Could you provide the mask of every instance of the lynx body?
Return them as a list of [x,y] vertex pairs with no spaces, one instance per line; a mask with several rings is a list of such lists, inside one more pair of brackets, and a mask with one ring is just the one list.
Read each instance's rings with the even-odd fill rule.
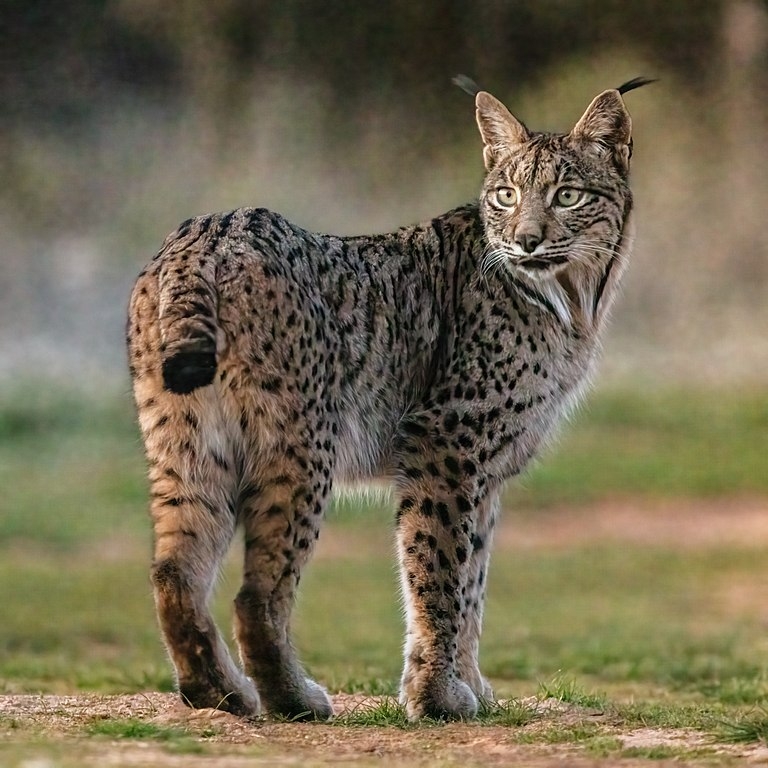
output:
[[[629,189],[630,123],[621,95],[641,81],[599,94],[569,134],[532,133],[489,93],[477,93],[476,105],[487,170],[479,201],[391,234],[345,238],[309,233],[267,210],[246,208],[187,221],[173,234],[137,280],[130,303],[128,343],[135,398],[149,466],[155,551],[152,574],[158,617],[184,700],[196,707],[219,707],[245,716],[265,710],[287,716],[328,717],[333,713],[327,693],[306,675],[291,644],[290,616],[300,575],[311,554],[334,484],[379,479],[391,484],[397,504],[396,533],[407,626],[401,694],[410,717],[470,718],[493,693],[477,664],[489,556],[503,482],[521,471],[584,388],[597,357],[600,335],[627,261],[632,200]],[[244,580],[235,602],[235,626],[243,669],[233,662],[206,606],[219,568],[238,526],[245,532]]]

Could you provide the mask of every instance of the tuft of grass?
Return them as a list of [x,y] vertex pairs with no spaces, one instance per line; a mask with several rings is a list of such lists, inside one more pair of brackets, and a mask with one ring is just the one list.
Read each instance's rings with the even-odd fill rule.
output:
[[363,704],[356,708],[351,710],[336,718],[331,722],[335,725],[346,727],[356,726],[361,727],[387,727],[408,730],[435,724],[434,721],[425,720],[420,723],[413,723],[408,719],[405,708],[395,697],[385,696],[374,706]]
[[[385,696],[374,706],[364,704],[334,719],[333,724],[344,726],[387,727],[409,730],[440,725],[444,722],[426,718],[416,723],[408,719],[405,708],[395,697]],[[519,700],[512,699],[502,702],[481,704],[476,721],[479,726],[519,727],[526,725],[539,717],[538,709],[527,705]]]
[[768,709],[761,707],[737,719],[720,721],[716,732],[722,740],[737,743],[751,743],[756,742],[768,744]]
[[608,735],[597,735],[584,744],[584,751],[588,754],[596,758],[605,758],[615,755],[623,750],[623,742],[619,737]]
[[478,721],[480,725],[487,726],[518,727],[524,726],[538,719],[540,715],[537,706],[531,706],[518,699],[510,699],[505,701],[489,703],[483,702],[480,707],[478,714]]
[[575,678],[560,671],[548,682],[540,682],[538,687],[537,696],[540,700],[553,699],[580,707],[594,709],[604,709],[608,704],[606,695],[601,693],[587,693],[577,682]]

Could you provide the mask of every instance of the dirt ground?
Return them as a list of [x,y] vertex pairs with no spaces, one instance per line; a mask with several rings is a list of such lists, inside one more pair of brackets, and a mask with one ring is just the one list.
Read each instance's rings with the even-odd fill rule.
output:
[[[249,722],[215,710],[188,710],[174,694],[151,693],[120,696],[87,695],[0,695],[0,766],[19,768],[53,768],[75,766],[168,766],[234,768],[265,765],[296,766],[360,765],[413,766],[486,766],[523,765],[538,768],[553,766],[641,766],[739,764],[768,766],[768,745],[732,745],[715,743],[711,735],[679,729],[627,728],[610,713],[586,710],[556,701],[524,701],[535,713],[530,723],[516,728],[457,723],[410,729],[307,723],[283,723],[262,719]],[[496,546],[506,548],[573,546],[580,542],[616,541],[704,548],[726,544],[765,547],[768,540],[768,508],[764,498],[727,501],[604,505],[586,510],[549,512],[535,519],[522,517],[501,528]],[[597,726],[612,744],[609,757],[586,754],[575,741],[558,744],[537,743],[536,733],[557,726]],[[133,720],[158,726],[160,735],[145,740],[91,735],[101,722]],[[337,715],[377,703],[377,698],[339,694],[333,698]],[[335,547],[344,547],[343,531],[318,554],[332,558]],[[521,727],[534,743],[520,743]],[[649,761],[647,752],[655,748],[660,759]],[[632,751],[646,750],[646,755],[631,756]],[[670,755],[681,748],[690,755]]]
[[[105,766],[143,766],[240,768],[263,765],[308,766],[348,765],[425,766],[490,766],[523,765],[541,768],[566,765],[581,768],[606,765],[649,766],[649,761],[641,756],[605,759],[581,755],[578,744],[518,744],[516,729],[456,723],[409,730],[375,727],[344,727],[329,724],[279,723],[263,720],[249,722],[216,710],[191,710],[182,705],[175,695],[154,693],[122,696],[2,696],[0,702],[0,765],[13,765],[22,768],[53,768],[60,765]],[[768,748],[760,745],[746,746],[714,745],[710,735],[683,730],[643,728],[623,729],[605,713],[580,709],[557,701],[529,701],[538,714],[525,728],[533,740],[536,730],[557,726],[604,725],[606,737],[618,739],[622,748],[680,748],[702,751],[703,762],[710,766],[718,762],[768,765]],[[166,728],[183,729],[188,735],[181,741],[87,738],[88,731],[101,721],[136,720]],[[341,694],[333,698],[337,714],[376,703],[376,698]],[[694,764],[698,761],[678,758],[652,761],[653,766]],[[25,745],[10,764],[2,759],[14,742]]]

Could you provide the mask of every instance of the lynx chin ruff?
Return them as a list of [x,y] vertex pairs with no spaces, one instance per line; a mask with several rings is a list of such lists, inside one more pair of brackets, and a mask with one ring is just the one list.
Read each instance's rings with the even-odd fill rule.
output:
[[[627,261],[632,200],[628,184],[632,126],[621,95],[646,81],[636,80],[598,95],[569,134],[532,132],[488,92],[476,93],[476,106],[486,172],[479,200],[415,226],[376,236],[338,237],[307,232],[266,209],[245,208],[184,221],[138,278],[131,297],[128,326],[130,369],[149,469],[155,549],[151,573],[158,617],[184,702],[196,707],[217,707],[245,716],[265,711],[289,717],[329,718],[333,711],[326,691],[306,675],[291,642],[290,618],[300,574],[312,552],[334,484],[382,479],[391,484],[397,501],[396,534],[407,625],[400,695],[410,717],[470,718],[493,693],[477,664],[490,550],[503,482],[521,471],[583,389],[595,362],[601,333]],[[207,608],[218,568],[239,526],[245,539],[243,584],[235,600],[235,628],[242,666],[232,660]]]

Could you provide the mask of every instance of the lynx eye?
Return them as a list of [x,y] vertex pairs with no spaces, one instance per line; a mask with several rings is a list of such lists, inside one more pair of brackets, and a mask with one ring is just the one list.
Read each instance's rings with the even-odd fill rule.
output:
[[583,199],[584,194],[583,190],[569,187],[560,187],[555,194],[555,203],[559,206],[566,208],[574,207],[576,205]]
[[514,188],[502,187],[496,190],[496,202],[501,206],[507,208],[513,207],[517,204],[518,198],[517,192]]

